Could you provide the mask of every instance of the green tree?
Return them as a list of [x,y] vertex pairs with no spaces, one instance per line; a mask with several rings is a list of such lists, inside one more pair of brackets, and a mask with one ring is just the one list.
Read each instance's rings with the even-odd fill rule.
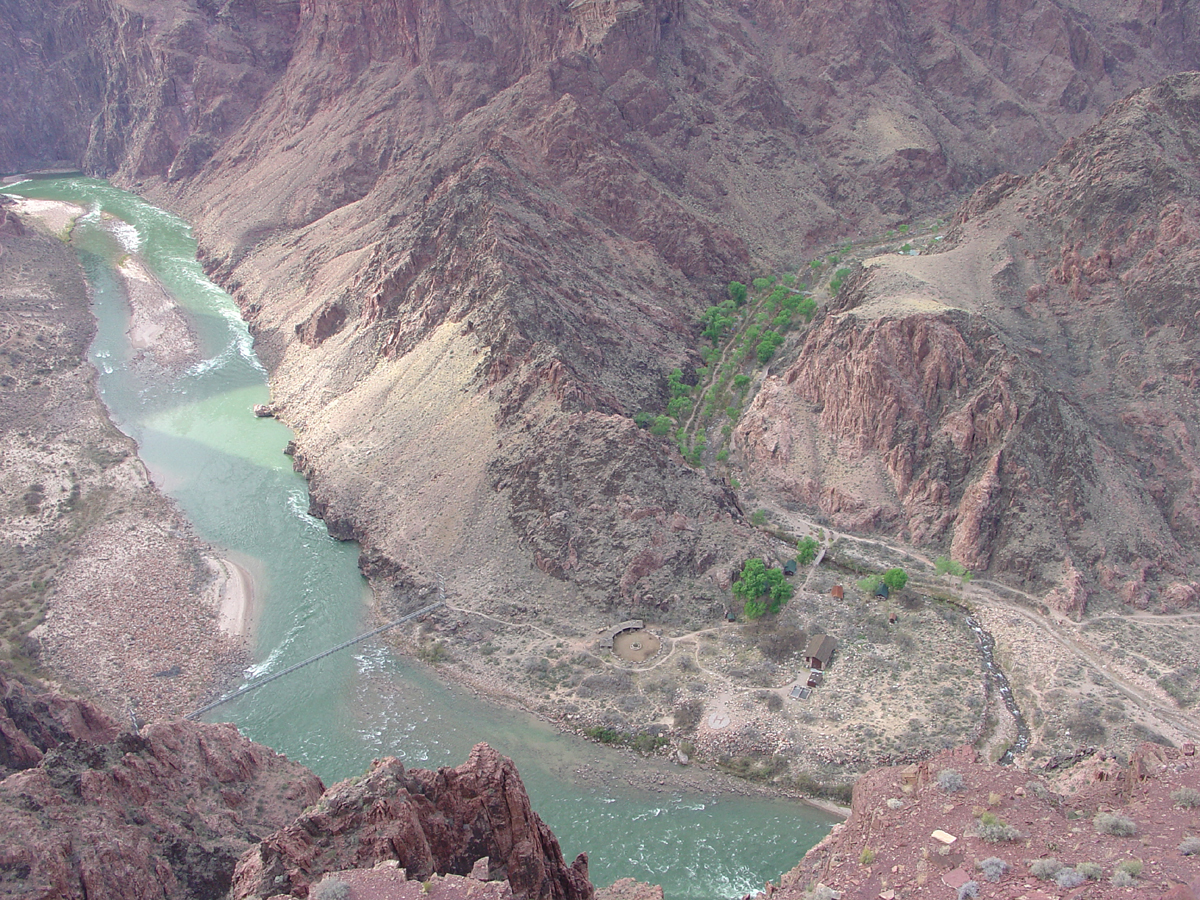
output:
[[754,600],[766,593],[766,566],[760,558],[753,558],[745,561],[740,577],[732,584],[732,591],[735,597],[744,600]]
[[796,312],[802,316],[806,322],[810,322],[816,313],[817,305],[815,300],[810,297],[806,296],[801,299],[796,308]]
[[749,559],[744,565],[739,579],[733,583],[732,589],[735,597],[744,601],[744,612],[747,618],[754,619],[761,617],[766,612],[777,613],[793,596],[793,587],[786,580],[782,570],[775,568],[767,569],[762,559]]
[[755,291],[760,293],[770,287],[774,280],[773,278],[769,279],[764,277],[761,277],[753,279],[752,286]]
[[640,428],[647,429],[653,424],[655,418],[653,414],[647,411],[640,411],[634,415],[635,424]]
[[668,415],[658,415],[655,419],[649,430],[654,435],[660,437],[665,437],[670,434],[674,426],[673,420]]
[[935,559],[935,569],[937,574],[942,575],[949,574],[961,578],[964,583],[971,579],[971,573],[960,563],[952,559],[948,556],[940,556]]
[[737,281],[731,281],[728,286],[728,295],[734,302],[739,307],[745,304],[748,292],[746,285]]
[[668,385],[672,398],[679,397],[689,396],[692,390],[692,386],[682,382],[683,374],[680,368],[675,368],[668,374]]
[[[705,326],[702,332],[703,336],[711,340],[715,346],[719,342],[725,330],[735,322],[731,309],[723,305],[710,307],[706,313],[703,320]],[[733,301],[725,301],[731,305]]]
[[906,571],[903,568],[895,567],[885,571],[882,576],[882,580],[888,587],[892,591],[898,591],[904,588],[907,582],[908,578]]
[[797,561],[799,565],[806,566],[812,563],[816,556],[819,544],[812,536],[806,536],[797,543]]
[[761,365],[769,361],[783,341],[783,335],[771,330],[767,330],[762,333],[762,337],[756,347],[756,357]]

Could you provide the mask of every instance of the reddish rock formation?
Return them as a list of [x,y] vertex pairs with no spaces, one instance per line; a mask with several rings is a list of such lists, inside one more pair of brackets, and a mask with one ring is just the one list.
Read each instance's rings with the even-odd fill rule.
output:
[[512,763],[483,743],[474,748],[467,762],[457,768],[407,771],[395,757],[377,761],[362,779],[343,782],[330,789],[316,806],[251,850],[238,863],[232,897],[308,896],[309,887],[325,873],[350,868],[370,868],[387,861],[396,861],[410,879],[425,880],[434,874],[469,875],[486,856],[488,880],[508,880],[514,896],[523,900],[590,900],[593,894],[584,854],[567,867],[556,839],[529,806],[528,797]]
[[264,747],[244,739],[233,726],[178,723],[146,726],[139,734],[124,733],[107,742],[74,741],[46,751],[38,765],[8,776],[0,785],[0,892],[8,896],[191,898],[219,898],[227,893],[237,856],[265,833],[283,824],[320,796],[323,786],[311,772]]
[[892,531],[911,541],[947,548],[969,568],[1023,579],[1063,612],[1082,613],[1089,593],[1100,588],[1137,607],[1172,608],[1195,601],[1186,576],[1194,569],[1200,522],[1200,476],[1191,435],[1199,427],[1194,316],[1197,308],[1195,236],[1200,235],[1200,182],[1195,175],[1200,78],[1182,74],[1118,103],[1099,125],[1072,141],[1047,165],[1024,181],[1005,178],[985,187],[963,207],[942,251],[921,257],[881,256],[863,269],[809,334],[794,364],[777,380],[768,380],[737,432],[754,470],[784,495],[819,508],[841,527]]
[[8,675],[0,673],[0,752],[0,777],[38,765],[46,752],[67,743],[78,741],[97,743],[112,741],[117,735],[117,726],[102,712],[87,701],[67,699],[55,694],[30,688]]
[[[1125,767],[1096,751],[1064,771],[1049,773],[982,764],[970,748],[948,751],[916,766],[915,778],[899,768],[878,769],[862,777],[855,785],[851,817],[809,853],[802,864],[782,878],[782,887],[772,894],[776,900],[799,900],[811,884],[822,883],[841,892],[845,900],[873,900],[890,890],[897,899],[952,892],[947,886],[977,880],[981,896],[1000,898],[1032,897],[1039,886],[1048,896],[1062,893],[1053,880],[1040,880],[1029,871],[1036,860],[1055,858],[1065,869],[1089,862],[1100,867],[1101,877],[1087,880],[1086,897],[1127,897],[1129,889],[1109,883],[1118,862],[1139,859],[1143,864],[1137,883],[1152,897],[1196,883],[1196,858],[1180,851],[1183,839],[1199,836],[1194,810],[1180,808],[1171,795],[1183,788],[1200,789],[1200,772],[1195,759],[1176,749],[1145,743]],[[1098,813],[1131,818],[1136,832],[1125,836],[1100,833],[1092,821]],[[985,841],[978,835],[985,813],[1020,832],[1013,840]],[[977,864],[992,857],[1006,862],[1005,874],[990,882]],[[962,788],[948,791],[939,786],[939,775],[949,769],[961,776]],[[937,829],[956,839],[948,845],[932,836]]]

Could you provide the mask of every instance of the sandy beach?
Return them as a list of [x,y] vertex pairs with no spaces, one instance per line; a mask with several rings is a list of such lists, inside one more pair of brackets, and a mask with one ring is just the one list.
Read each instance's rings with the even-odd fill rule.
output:
[[218,557],[206,560],[214,574],[212,589],[217,612],[219,629],[231,637],[248,640],[253,633],[254,615],[254,604],[253,579],[246,569],[230,560]]
[[54,236],[64,239],[68,236],[76,220],[87,212],[84,207],[62,201],[34,199],[14,196],[17,212],[22,215],[34,218],[46,227]]

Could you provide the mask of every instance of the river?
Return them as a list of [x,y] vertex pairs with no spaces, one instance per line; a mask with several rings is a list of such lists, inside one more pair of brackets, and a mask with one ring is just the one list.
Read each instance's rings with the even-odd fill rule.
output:
[[[134,439],[157,485],[177,501],[201,537],[253,573],[258,607],[253,666],[243,674],[247,681],[273,673],[365,630],[372,595],[357,569],[357,545],[331,540],[321,522],[309,516],[307,486],[281,451],[293,435],[281,423],[252,416],[252,405],[269,401],[267,374],[255,355],[251,336],[232,299],[206,277],[196,259],[196,245],[186,222],[100,180],[61,177],[6,186],[8,193],[79,204],[89,210],[74,229],[73,240],[93,289],[98,331],[89,355],[100,373],[100,391],[117,425]],[[243,696],[208,715],[209,720],[234,721],[245,734],[311,767],[328,783],[362,773],[373,758],[392,754],[415,766],[457,765],[475,743],[485,740],[516,762],[536,810],[556,834],[568,859],[588,851],[592,881],[601,886],[626,876],[662,885],[670,899],[737,897],[790,869],[828,830],[834,819],[803,804],[673,790],[668,779],[661,792],[634,791],[622,775],[635,758],[559,732],[533,717],[515,714],[448,687],[378,644],[365,642]],[[144,379],[131,363],[128,302],[113,266],[127,254],[137,254],[184,308],[199,339],[203,360],[171,378]]]

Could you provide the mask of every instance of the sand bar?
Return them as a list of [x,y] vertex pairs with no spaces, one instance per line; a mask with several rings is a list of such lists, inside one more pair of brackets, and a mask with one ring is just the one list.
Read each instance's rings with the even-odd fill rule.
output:
[[254,596],[252,576],[245,568],[227,559],[217,558],[209,560],[215,569],[216,604],[218,613],[218,626],[221,631],[233,637],[247,639],[251,636],[253,628]]

